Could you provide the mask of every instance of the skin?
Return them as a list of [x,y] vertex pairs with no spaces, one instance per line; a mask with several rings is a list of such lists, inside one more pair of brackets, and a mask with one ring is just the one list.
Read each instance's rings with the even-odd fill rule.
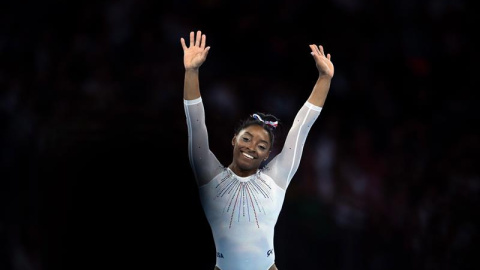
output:
[[206,59],[211,46],[206,47],[206,36],[201,31],[197,31],[195,40],[195,35],[193,31],[190,34],[190,46],[188,47],[186,46],[186,42],[184,38],[181,38],[181,43],[184,53],[184,65],[185,69],[184,88],[184,100],[192,100],[200,97],[199,76],[199,69]]
[[[245,177],[256,173],[264,159],[268,157],[270,151],[266,151],[261,150],[262,141],[270,145],[268,134],[261,126],[253,125],[243,130],[232,139],[232,145],[234,146],[232,163],[228,167],[239,176]],[[201,97],[199,79],[199,68],[205,61],[210,50],[210,46],[206,46],[206,35],[199,31],[195,32],[191,30],[190,34],[189,47],[184,38],[180,39],[184,54],[184,65],[185,69],[184,86],[184,100],[193,100]],[[309,96],[307,101],[316,106],[323,107],[330,87],[331,80],[334,75],[334,66],[331,60],[331,54],[326,54],[322,45],[310,44],[309,46],[319,74],[316,82]],[[243,155],[244,152],[254,157],[253,159],[246,159]],[[249,139],[245,140],[245,135],[248,130]],[[269,145],[266,149],[270,149]]]
[[232,145],[234,146],[232,163],[228,166],[232,171],[239,176],[246,177],[256,173],[262,162],[268,158],[271,151],[271,144],[268,132],[262,127],[258,125],[251,125],[242,130],[232,138]]
[[311,50],[311,54],[315,61],[319,76],[309,97],[307,101],[315,105],[323,108],[330,87],[331,81],[334,75],[334,66],[331,60],[331,54],[325,54],[324,49],[322,45],[311,44],[309,46]]

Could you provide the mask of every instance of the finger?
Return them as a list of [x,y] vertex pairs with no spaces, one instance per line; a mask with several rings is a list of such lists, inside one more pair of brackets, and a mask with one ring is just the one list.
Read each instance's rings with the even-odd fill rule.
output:
[[312,52],[311,53],[313,56],[316,52],[316,45],[314,44],[313,44],[309,45],[309,46]]
[[203,33],[201,43],[201,47],[202,49],[205,48],[206,42],[206,35],[204,34]]
[[329,54],[331,53],[327,54],[327,59],[330,60],[331,60],[331,54]]
[[183,50],[186,50],[187,49],[184,38],[181,38],[180,40]]
[[196,39],[195,42],[195,46],[200,46],[201,37],[202,37],[201,31],[197,31]]
[[194,44],[194,33],[192,30],[190,33],[190,46],[191,48]]
[[320,46],[316,47],[317,51],[320,55],[324,55],[323,50],[323,49],[322,45],[318,45]]

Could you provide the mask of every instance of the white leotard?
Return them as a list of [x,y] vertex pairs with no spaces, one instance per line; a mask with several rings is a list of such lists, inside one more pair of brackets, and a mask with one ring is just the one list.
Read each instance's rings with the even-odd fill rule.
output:
[[205,214],[211,228],[217,253],[216,266],[223,270],[266,270],[274,264],[275,260],[274,243],[274,229],[283,204],[286,190],[293,176],[298,168],[306,138],[311,127],[320,114],[322,108],[307,102],[299,110],[289,131],[282,149],[274,158],[254,175],[247,177],[241,177],[220,163],[209,147],[203,102],[201,98],[193,100],[184,100],[184,105],[188,130],[188,152],[190,164],[193,170],[199,189],[200,200]]

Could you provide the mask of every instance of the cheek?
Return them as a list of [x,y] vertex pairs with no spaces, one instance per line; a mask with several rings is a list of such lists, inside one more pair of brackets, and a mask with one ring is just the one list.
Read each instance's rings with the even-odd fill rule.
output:
[[258,149],[257,152],[259,156],[264,157],[268,155],[268,150],[266,150]]
[[245,143],[241,140],[236,140],[235,143],[235,148],[239,148],[244,146]]

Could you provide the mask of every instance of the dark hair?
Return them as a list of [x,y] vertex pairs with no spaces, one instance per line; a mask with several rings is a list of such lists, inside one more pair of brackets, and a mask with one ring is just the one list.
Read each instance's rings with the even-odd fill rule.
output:
[[268,132],[271,143],[271,149],[274,143],[275,137],[275,133],[276,129],[279,124],[279,120],[275,115],[270,114],[258,112],[251,115],[247,118],[243,120],[239,123],[235,129],[235,136],[242,130],[252,125],[258,125],[264,128]]

